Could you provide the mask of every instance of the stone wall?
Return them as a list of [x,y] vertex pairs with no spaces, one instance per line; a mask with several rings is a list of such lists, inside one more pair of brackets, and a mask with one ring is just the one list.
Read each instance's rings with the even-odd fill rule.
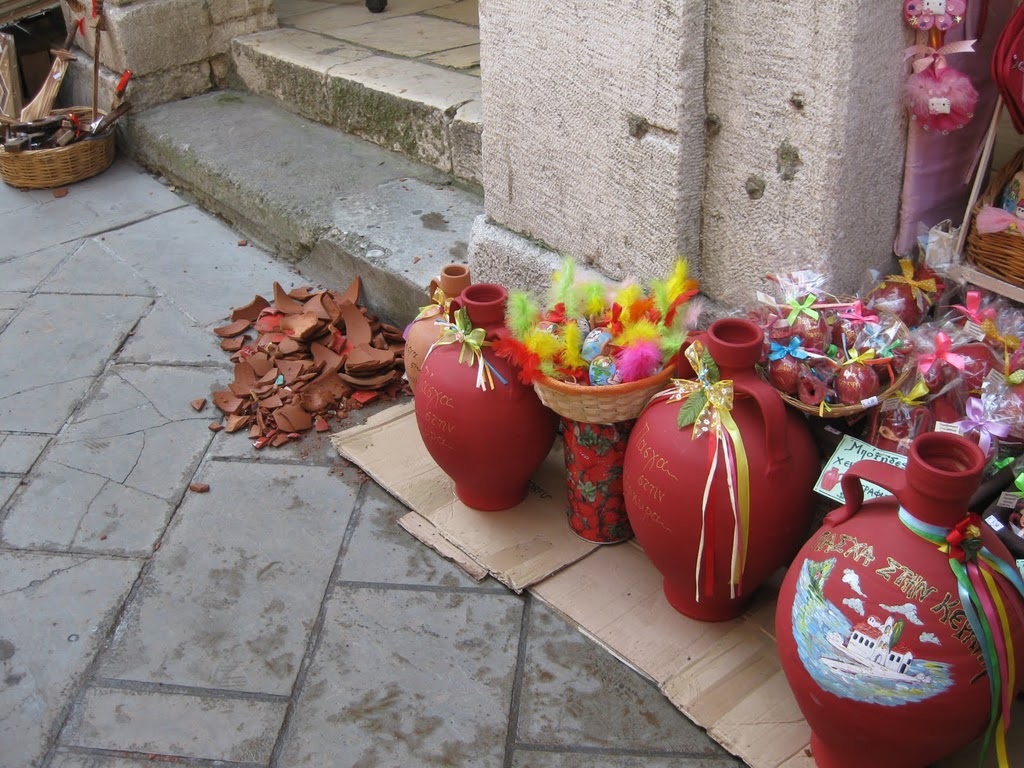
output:
[[708,296],[728,306],[746,305],[766,283],[764,274],[808,265],[827,273],[835,290],[852,290],[868,277],[868,268],[889,266],[898,213],[906,126],[900,91],[906,75],[902,54],[910,39],[899,11],[878,14],[859,0],[660,0],[598,0],[570,4],[559,0],[481,0],[482,79],[484,111],[483,165],[486,218],[474,230],[470,251],[475,275],[525,287],[568,253],[612,278],[661,276],[678,254],[689,257]]
[[[125,68],[133,72],[130,94],[133,108],[138,109],[194,95],[213,88],[228,72],[230,41],[237,36],[278,26],[272,0],[107,0],[104,7],[107,30],[101,34],[100,57],[103,86],[100,106],[109,104],[114,86]],[[87,21],[87,36],[76,41],[78,61],[72,72],[70,94],[75,103],[91,104],[93,31]],[[73,13],[66,0],[62,0],[64,15],[69,26],[80,14]]]

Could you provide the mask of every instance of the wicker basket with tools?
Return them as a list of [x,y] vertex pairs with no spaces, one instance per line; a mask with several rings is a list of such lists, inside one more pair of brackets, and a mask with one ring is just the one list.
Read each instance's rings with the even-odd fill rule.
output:
[[668,366],[655,375],[629,383],[598,386],[587,386],[561,381],[544,376],[534,381],[534,388],[540,400],[549,408],[561,416],[575,421],[598,424],[613,424],[638,418],[651,397],[665,387],[674,372],[674,364]]
[[967,236],[965,252],[968,261],[980,271],[1017,285],[1024,285],[1024,235],[1017,231],[1007,230],[982,234],[978,230],[977,221],[979,213],[987,206],[1000,206],[999,198],[1003,190],[1016,173],[1024,169],[1024,148],[1015,154],[1001,169],[992,174],[984,192],[973,207],[970,225]]
[[[40,149],[29,149],[19,152],[8,152],[0,144],[0,178],[9,185],[19,188],[42,189],[60,187],[95,176],[108,168],[113,162],[115,155],[115,135],[113,127],[94,137],[87,137],[64,146]],[[69,109],[53,110],[52,115],[75,116],[84,124],[92,119],[92,108],[74,107]],[[97,113],[101,118],[105,114],[101,111]]]

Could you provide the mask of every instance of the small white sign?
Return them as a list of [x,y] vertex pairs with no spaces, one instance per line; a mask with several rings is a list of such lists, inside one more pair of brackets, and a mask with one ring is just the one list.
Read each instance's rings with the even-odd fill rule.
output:
[[[814,487],[815,492],[840,503],[846,503],[842,493],[841,480],[848,470],[859,461],[866,460],[880,461],[901,468],[906,467],[907,457],[901,454],[883,450],[845,434],[835,451],[824,467]],[[865,500],[891,495],[891,492],[876,485],[863,482]]]
[[965,334],[975,341],[983,341],[985,337],[985,333],[981,326],[971,320],[967,320],[964,325],[963,330]]
[[962,431],[958,423],[952,423],[937,421],[934,427],[935,432],[947,433],[961,435]]
[[986,516],[985,521],[993,531],[998,532],[1004,529],[1005,527],[995,515],[991,515],[987,517]]
[[1014,509],[1017,505],[1021,498],[1021,497],[1018,493],[1010,491],[1001,492],[996,505],[1001,508]]

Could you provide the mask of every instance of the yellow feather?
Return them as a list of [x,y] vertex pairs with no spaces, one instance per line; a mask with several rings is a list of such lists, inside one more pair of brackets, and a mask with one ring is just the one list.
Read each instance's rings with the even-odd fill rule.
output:
[[524,340],[525,345],[529,351],[536,355],[542,360],[554,360],[562,350],[562,341],[557,337],[544,331],[534,330],[528,334]]
[[563,336],[565,346],[563,352],[563,363],[566,367],[573,368],[584,368],[588,365],[581,355],[582,340],[582,333],[580,328],[576,322],[569,320],[563,328]]
[[612,340],[612,345],[620,347],[627,347],[639,341],[658,341],[660,337],[660,327],[651,321],[644,319],[640,319],[635,323],[623,329],[623,332]]
[[624,310],[628,310],[631,305],[643,298],[643,292],[640,286],[635,283],[629,283],[619,290],[616,296],[615,300]]
[[695,281],[687,280],[688,272],[688,263],[683,259],[677,259],[672,276],[669,278],[667,286],[670,303],[687,290],[691,290]]

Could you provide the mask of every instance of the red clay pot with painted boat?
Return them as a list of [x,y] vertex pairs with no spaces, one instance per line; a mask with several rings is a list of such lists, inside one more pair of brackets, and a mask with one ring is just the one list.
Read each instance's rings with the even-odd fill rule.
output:
[[[481,510],[505,510],[524,500],[531,477],[546,457],[555,439],[557,415],[541,403],[531,386],[523,385],[507,360],[496,356],[486,344],[479,348],[484,362],[455,336],[461,332],[450,328],[426,355],[415,389],[415,412],[420,434],[431,457],[454,482],[456,494],[465,505]],[[470,323],[489,342],[508,332],[503,325],[508,292],[501,285],[482,283],[468,286],[452,305],[466,309]]]
[[438,319],[447,320],[448,303],[472,283],[469,268],[463,265],[450,264],[443,267],[438,278],[432,281],[428,289],[429,304],[421,309],[418,315],[405,330],[404,365],[407,377],[413,392],[425,357],[432,344],[440,337],[442,329],[437,323]]
[[[729,413],[744,446],[749,492],[748,527],[745,537],[745,563],[738,574],[733,557],[742,557],[743,547],[737,547],[737,535],[742,533],[742,517],[734,510],[724,450],[712,431],[693,438],[693,427],[676,424],[682,403],[659,395],[647,407],[632,430],[624,464],[624,490],[629,521],[638,541],[664,578],[664,592],[669,602],[681,613],[704,622],[733,619],[744,611],[757,587],[788,562],[809,533],[812,510],[812,489],[820,467],[819,457],[805,417],[785,405],[774,388],[762,379],[754,368],[762,353],[763,333],[757,325],[745,319],[725,319],[713,322],[706,333],[697,335],[718,367],[721,381],[732,381],[735,395]],[[683,364],[679,375],[693,380],[692,365]],[[712,476],[705,515],[705,483]],[[735,472],[733,488],[743,473]]]
[[[811,748],[816,765],[828,768],[908,768],[923,767],[962,748],[983,734],[992,722],[993,680],[999,680],[997,712],[1020,690],[1020,682],[1006,677],[1011,653],[1018,671],[1024,668],[1024,603],[1018,590],[1024,587],[1002,542],[977,516],[968,517],[968,501],[980,482],[986,461],[978,446],[962,436],[927,432],[912,441],[906,471],[878,461],[857,461],[841,479],[846,505],[831,513],[797,555],[783,582],[777,605],[776,630],[780,660],[795,697],[812,731]],[[894,494],[863,503],[863,482],[873,483]],[[994,672],[985,661],[990,655],[1002,660]],[[998,742],[999,724],[995,724],[992,743]],[[1008,621],[1002,628],[997,604]]]

